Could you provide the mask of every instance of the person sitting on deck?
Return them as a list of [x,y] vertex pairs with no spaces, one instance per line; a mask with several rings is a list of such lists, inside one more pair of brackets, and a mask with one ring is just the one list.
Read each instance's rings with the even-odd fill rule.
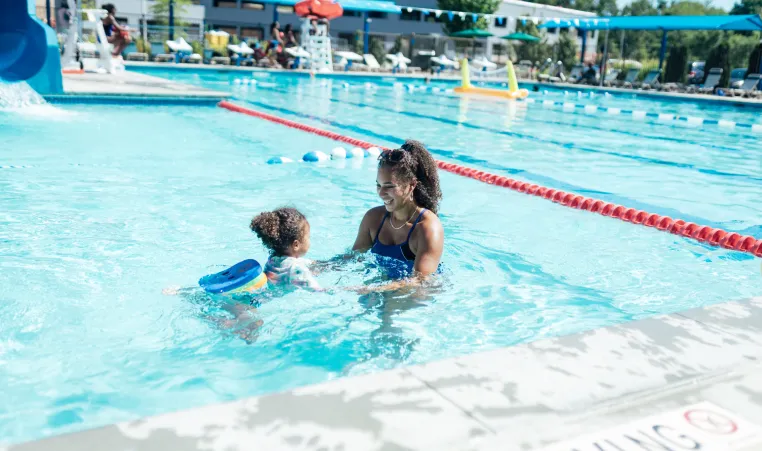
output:
[[115,18],[116,10],[115,6],[112,4],[105,4],[101,7],[108,12],[107,16],[102,19],[103,27],[109,43],[113,45],[112,55],[115,57],[120,56],[126,47],[131,41],[128,28],[120,25]]

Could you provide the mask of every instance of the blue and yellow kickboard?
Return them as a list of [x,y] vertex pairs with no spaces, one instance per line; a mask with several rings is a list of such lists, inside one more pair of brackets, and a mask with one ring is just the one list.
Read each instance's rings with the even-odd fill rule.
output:
[[261,290],[265,288],[267,284],[267,278],[260,264],[255,260],[251,259],[247,259],[221,272],[204,276],[199,280],[199,284],[206,292],[214,294],[236,294],[253,293]]

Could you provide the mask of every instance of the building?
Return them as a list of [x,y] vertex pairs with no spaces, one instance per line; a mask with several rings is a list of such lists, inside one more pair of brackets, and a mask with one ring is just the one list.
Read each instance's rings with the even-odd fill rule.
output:
[[[271,23],[277,18],[282,27],[289,23],[298,31],[301,21],[294,13],[293,6],[279,5],[271,2],[276,0],[257,1],[253,0],[199,0],[206,9],[206,23],[210,27],[246,38],[266,38]],[[415,34],[419,43],[428,36],[444,34],[440,22],[447,19],[445,14],[438,18],[431,14],[425,15],[419,10],[413,9],[409,11],[405,7],[437,9],[436,0],[397,0],[396,4],[402,8],[401,14],[374,12],[368,13],[371,33],[376,35]],[[503,0],[495,14],[499,17],[578,18],[595,17],[594,13],[516,0]],[[331,21],[331,34],[340,40],[353,41],[356,33],[363,30],[363,13],[345,10],[344,16]],[[516,31],[516,21],[495,19],[490,24],[489,31],[498,36],[488,40],[486,53],[491,56],[493,48],[506,42],[498,37]],[[597,32],[590,32],[587,40],[586,57],[593,58],[597,47]],[[546,33],[548,43],[553,45],[566,30],[549,29]],[[395,41],[392,35],[385,41],[389,47]],[[578,49],[581,49],[582,42],[581,35],[577,36]]]
[[[503,0],[495,14],[499,17],[525,17],[545,19],[562,18],[570,19],[596,17],[595,13],[517,0]],[[489,39],[491,46],[500,44],[500,37],[515,32],[517,22],[513,20],[505,21],[494,19],[488,30],[497,37]],[[582,31],[576,32],[574,30],[554,28],[555,29],[546,29],[546,42],[551,45],[557,43],[562,33],[575,33],[579,53],[582,46]],[[598,31],[589,31],[587,36],[585,54],[586,60],[596,58]]]
[[[222,30],[245,39],[254,38],[259,39],[268,38],[270,24],[277,19],[282,27],[289,24],[299,31],[301,24],[300,18],[294,14],[293,4],[295,0],[283,0],[284,4],[277,4],[275,0],[193,0],[193,4],[186,7],[184,14],[176,16],[189,26],[185,30],[189,36],[200,36],[204,29]],[[442,52],[443,31],[441,22],[448,19],[446,15],[423,14],[418,8],[437,9],[436,0],[395,0],[396,5],[401,7],[401,13],[367,12],[371,34],[383,38],[387,47],[392,47],[396,35],[407,35],[406,41],[402,44],[404,49],[409,48],[411,35],[415,35],[416,49],[421,49],[432,43],[437,44],[430,47]],[[495,48],[506,43],[499,38],[516,30],[516,19],[500,19],[519,17],[547,19],[556,18],[580,18],[595,17],[593,13],[517,0],[502,0],[488,29],[497,37],[488,39],[486,48],[479,46],[487,55],[492,55]],[[162,28],[151,12],[154,2],[149,0],[96,0],[96,4],[111,3],[117,7],[117,19],[136,29],[140,29],[144,19],[150,30]],[[365,13],[345,9],[344,16],[331,21],[330,28],[331,35],[339,42],[348,43],[354,42],[356,34],[364,29]],[[586,58],[593,58],[597,47],[598,32],[590,31],[587,40]],[[547,29],[545,38],[550,45],[556,43],[564,29]],[[575,33],[579,50],[583,40],[573,29],[567,32]],[[338,0],[343,3],[356,0]]]

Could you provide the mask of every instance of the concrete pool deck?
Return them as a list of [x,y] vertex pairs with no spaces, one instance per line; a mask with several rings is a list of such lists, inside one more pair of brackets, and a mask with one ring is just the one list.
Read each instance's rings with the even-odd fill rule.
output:
[[[580,85],[576,84],[540,82],[520,78],[519,82],[525,85],[537,86],[538,90],[548,89],[557,90],[570,90],[586,92],[607,92],[619,95],[641,96],[657,100],[668,100],[723,104],[744,107],[757,107],[762,108],[762,98],[752,99],[702,94],[692,94],[662,91]],[[167,69],[176,70],[245,73],[270,73],[297,74],[308,77],[309,72],[305,70],[270,69],[264,68],[215,65],[182,64],[174,63],[125,62],[126,68]],[[460,73],[432,74],[424,72],[416,74],[394,74],[386,72],[335,72],[327,74],[317,74],[318,77],[329,77],[336,76],[363,79],[396,78],[404,80],[413,80],[424,81],[427,77],[432,81],[461,81]],[[493,82],[506,81],[501,79],[480,79],[472,77],[472,83],[483,81]]]
[[758,450],[762,448],[762,297],[725,303],[451,359],[361,376],[344,378],[291,391],[187,410],[11,446],[6,451],[143,450],[404,450],[637,450],[651,449]]
[[73,74],[63,74],[63,80],[65,96],[82,96],[115,95],[129,97],[166,97],[198,99],[225,99],[231,96],[230,92],[215,91],[187,84],[179,83],[169,80],[133,71],[126,71],[116,74],[99,74],[95,73]]

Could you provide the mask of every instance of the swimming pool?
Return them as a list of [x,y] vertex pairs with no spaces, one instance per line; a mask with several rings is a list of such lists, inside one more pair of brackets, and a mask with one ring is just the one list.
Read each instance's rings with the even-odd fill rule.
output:
[[[200,276],[248,257],[264,260],[265,252],[247,227],[252,214],[287,203],[304,211],[312,224],[313,258],[329,258],[350,246],[364,210],[377,204],[373,161],[348,161],[323,164],[265,165],[273,155],[297,159],[308,150],[330,151],[336,142],[213,107],[67,105],[23,113],[0,111],[0,165],[13,167],[0,169],[0,351],[0,440],[15,442],[147,415],[280,390],[333,378],[458,355],[759,294],[762,284],[758,261],[744,254],[708,247],[686,239],[572,209],[442,172],[444,198],[441,215],[446,232],[446,279],[438,290],[387,300],[386,309],[366,309],[354,294],[292,294],[262,306],[263,329],[252,346],[220,330],[205,318],[213,313],[203,299],[162,296],[161,288],[177,284],[191,287]],[[167,71],[165,75],[201,85],[234,89],[240,104],[383,145],[395,145],[408,136],[424,141],[438,158],[651,211],[760,237],[760,148],[757,137],[739,130],[720,137],[711,130],[547,110],[540,106],[427,95],[389,84],[369,85],[259,73],[256,88],[234,87],[235,74]],[[705,117],[729,115],[697,105],[676,105],[614,97],[594,100],[610,106],[618,102],[643,109],[680,108]],[[324,285],[353,285],[373,276],[372,270],[355,266],[319,276]],[[732,110],[737,122],[751,122],[751,114]]]

